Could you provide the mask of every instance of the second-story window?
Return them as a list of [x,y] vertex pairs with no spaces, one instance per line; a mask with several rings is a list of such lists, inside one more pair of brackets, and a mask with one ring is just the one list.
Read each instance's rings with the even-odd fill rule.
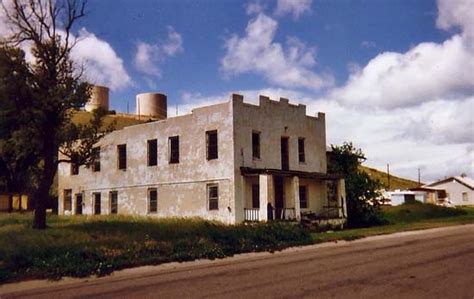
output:
[[217,130],[213,130],[211,131],[207,131],[206,134],[207,154],[207,160],[217,159],[218,157],[218,137]]
[[169,162],[170,164],[179,163],[179,136],[171,136],[173,137],[169,137],[169,146],[168,144],[169,150]]
[[157,139],[152,139],[154,140],[148,140],[147,143],[147,148],[148,154],[147,152],[148,162],[148,166],[156,166],[157,164]]
[[300,163],[304,163],[305,161],[305,139],[303,138],[298,138],[298,147],[299,161]]
[[72,161],[70,165],[71,166],[70,171],[71,175],[78,175],[79,173],[79,167],[77,163],[73,161]]
[[118,165],[118,169],[125,170],[126,170],[127,166],[127,159],[126,144],[122,144],[117,146],[118,162],[117,160]]
[[252,132],[252,153],[253,159],[260,159],[260,133],[258,132]]
[[100,170],[100,147],[94,147],[92,151],[92,160],[93,158],[92,165],[92,171],[95,172],[99,172]]

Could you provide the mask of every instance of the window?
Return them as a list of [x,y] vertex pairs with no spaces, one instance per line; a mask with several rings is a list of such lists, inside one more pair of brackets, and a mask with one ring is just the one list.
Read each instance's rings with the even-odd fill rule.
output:
[[462,192],[462,200],[466,202],[468,201],[468,193],[466,192]]
[[252,132],[252,155],[254,159],[260,159],[260,133],[258,132]]
[[300,208],[308,208],[307,188],[306,186],[305,186],[300,186],[299,189],[300,204]]
[[150,213],[156,213],[157,211],[157,189],[155,188],[153,188],[148,190],[148,200],[149,198],[148,211]]
[[65,189],[64,192],[64,211],[72,211],[72,190],[70,189]]
[[126,146],[126,145],[127,144],[122,144],[117,146],[118,160],[118,169],[125,170],[126,170],[127,166]]
[[79,173],[79,167],[77,163],[75,162],[71,162],[70,167],[71,165],[71,167],[70,171],[71,175],[78,175]]
[[218,185],[216,184],[208,184],[207,186],[208,206],[209,210],[218,210]]
[[147,154],[148,160],[147,162],[148,166],[156,166],[157,164],[157,139],[152,139],[154,140],[148,140],[147,143]]
[[252,187],[252,208],[256,209],[260,208],[260,201],[259,194],[260,196],[259,189],[259,184],[253,184]]
[[109,195],[110,205],[110,214],[117,214],[118,212],[118,192],[116,191],[110,191]]
[[94,210],[94,214],[96,215],[100,215],[101,213],[101,193],[93,193],[93,198]]
[[169,137],[169,162],[170,164],[179,163],[179,136],[171,136],[173,137]]
[[218,157],[218,137],[217,130],[212,130],[214,131],[207,131],[206,134],[207,155],[207,160],[217,159]]
[[93,161],[92,166],[92,171],[95,172],[99,172],[100,170],[100,147],[94,147],[92,151],[92,157]]
[[298,141],[298,147],[299,161],[300,163],[304,163],[305,161],[305,139],[303,138],[299,138]]

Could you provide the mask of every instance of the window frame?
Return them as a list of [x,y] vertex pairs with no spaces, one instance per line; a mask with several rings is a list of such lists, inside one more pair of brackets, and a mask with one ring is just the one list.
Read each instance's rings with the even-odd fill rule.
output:
[[[207,160],[213,160],[218,159],[218,133],[217,128],[216,130],[212,130],[206,131],[206,156]],[[211,144],[211,136],[215,136],[215,144]]]
[[117,145],[117,169],[125,171],[127,168],[127,144],[121,144]]
[[114,190],[109,192],[109,202],[110,214],[118,214],[118,191]]
[[100,159],[100,150],[101,150],[100,146],[98,147],[94,147],[92,150],[93,161],[92,162],[92,167],[91,167],[93,172],[100,172],[101,168]]
[[93,203],[93,214],[96,215],[101,215],[102,211],[102,204],[101,193],[99,192],[94,192],[92,193]]
[[[148,188],[147,193],[148,200],[147,209],[148,214],[156,214],[158,211],[158,192],[157,188]],[[155,195],[154,204],[154,209],[152,209],[152,193],[156,194]]]
[[299,163],[303,164],[306,163],[305,146],[305,138],[303,137],[299,137],[298,140],[298,157]]
[[[299,195],[300,209],[307,209],[309,208],[308,193],[308,187],[305,185],[300,185],[299,188]],[[303,199],[302,197],[302,193],[304,194]]]
[[[179,164],[180,162],[180,154],[179,135],[174,135],[176,136],[169,136],[168,139],[168,146],[169,164]],[[175,149],[173,145],[177,146],[176,147]]]
[[[209,211],[218,211],[219,209],[219,185],[216,183],[211,183],[206,185],[207,201],[207,207]],[[214,196],[212,195],[211,197],[211,190],[214,190],[214,187],[216,191],[216,195]]]
[[261,132],[257,131],[253,130],[255,131],[252,131],[252,141],[251,139],[252,145],[252,159],[255,160],[260,160],[261,158]]
[[[73,194],[72,193],[72,189],[64,189],[63,192],[63,212],[70,211],[72,214],[72,208],[73,202],[72,204],[73,197],[72,199]],[[66,208],[66,203],[68,200],[69,209]],[[68,195],[70,196],[67,196]]]
[[158,143],[157,139],[150,139],[148,140],[147,141],[147,166],[157,166],[158,164]]

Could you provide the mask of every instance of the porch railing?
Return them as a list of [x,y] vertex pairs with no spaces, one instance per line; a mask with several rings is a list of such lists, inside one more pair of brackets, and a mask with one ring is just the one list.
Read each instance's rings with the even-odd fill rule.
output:
[[257,208],[244,208],[244,220],[247,221],[259,221],[259,209]]

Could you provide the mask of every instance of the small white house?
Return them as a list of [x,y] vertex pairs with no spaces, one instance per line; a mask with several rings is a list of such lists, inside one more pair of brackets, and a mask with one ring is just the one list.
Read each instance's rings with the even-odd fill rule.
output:
[[423,202],[421,203],[426,203],[427,201],[426,192],[421,191],[399,190],[394,190],[396,191],[387,192],[388,197],[390,200],[390,204],[394,206],[395,205],[400,205],[404,203],[412,203],[416,201]]
[[448,197],[451,202],[455,205],[474,205],[474,180],[467,177],[459,176],[454,176],[456,177],[451,177],[426,185],[426,187],[435,187],[439,189],[445,189]]

